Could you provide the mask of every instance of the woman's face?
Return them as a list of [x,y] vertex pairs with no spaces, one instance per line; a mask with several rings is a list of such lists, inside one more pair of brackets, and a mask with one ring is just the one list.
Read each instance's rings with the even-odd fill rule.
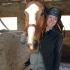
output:
[[52,28],[54,25],[55,27],[55,25],[57,22],[57,17],[53,15],[49,15],[47,19],[47,26]]

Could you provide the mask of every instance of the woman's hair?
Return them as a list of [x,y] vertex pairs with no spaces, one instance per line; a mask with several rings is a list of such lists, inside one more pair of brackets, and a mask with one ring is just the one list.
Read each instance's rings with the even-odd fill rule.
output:
[[63,30],[64,25],[63,24],[61,20],[59,20],[55,26],[56,28],[62,32]]

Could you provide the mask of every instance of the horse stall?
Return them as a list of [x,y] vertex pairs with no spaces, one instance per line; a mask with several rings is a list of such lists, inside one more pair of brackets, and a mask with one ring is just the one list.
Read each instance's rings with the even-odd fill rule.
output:
[[[28,2],[32,1],[30,0],[21,0],[23,1],[19,0],[0,0],[0,17],[13,17],[17,16],[17,30],[15,31],[6,31],[2,33],[0,33],[0,70],[30,70],[30,66],[25,65],[25,64],[29,58],[31,53],[31,52],[28,47],[27,47],[25,43],[26,43],[26,37],[23,31],[25,23],[24,25],[24,18],[25,18],[24,14],[24,10],[27,3]],[[70,31],[65,31],[64,44],[62,49],[62,53],[60,66],[60,70],[70,70]],[[63,15],[70,15],[70,7],[69,9],[70,4],[70,0],[66,0],[68,1],[65,0],[60,2],[61,1],[55,1],[54,3],[54,0],[50,1],[48,0],[48,3],[47,0],[44,0],[46,5],[49,7],[55,6],[58,7],[64,11]],[[32,26],[34,26],[33,24]]]

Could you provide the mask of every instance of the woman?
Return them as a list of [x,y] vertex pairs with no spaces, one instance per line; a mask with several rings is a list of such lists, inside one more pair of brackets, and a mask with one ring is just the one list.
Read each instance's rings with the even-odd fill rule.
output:
[[63,40],[62,29],[63,26],[60,19],[61,19],[61,10],[57,8],[53,7],[54,8],[50,8],[48,13],[47,22],[46,32],[44,33],[44,37],[42,41],[41,40],[41,45],[40,52],[43,58],[44,63],[45,67],[45,70],[59,70],[60,61],[61,49],[63,44]]
[[45,24],[47,24],[46,28],[46,32],[44,34],[43,40],[41,40],[40,45],[39,52],[32,54],[30,58],[31,66],[32,70],[59,70],[60,61],[61,49],[63,44],[63,40],[62,29],[63,26],[60,19],[61,19],[61,10],[57,8],[53,7],[54,8],[50,8],[48,12],[47,23]]

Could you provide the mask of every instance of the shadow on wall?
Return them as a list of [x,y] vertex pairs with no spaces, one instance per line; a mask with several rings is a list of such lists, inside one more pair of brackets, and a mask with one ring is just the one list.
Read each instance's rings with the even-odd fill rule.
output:
[[70,63],[70,46],[64,44],[62,50],[61,62],[63,62]]

